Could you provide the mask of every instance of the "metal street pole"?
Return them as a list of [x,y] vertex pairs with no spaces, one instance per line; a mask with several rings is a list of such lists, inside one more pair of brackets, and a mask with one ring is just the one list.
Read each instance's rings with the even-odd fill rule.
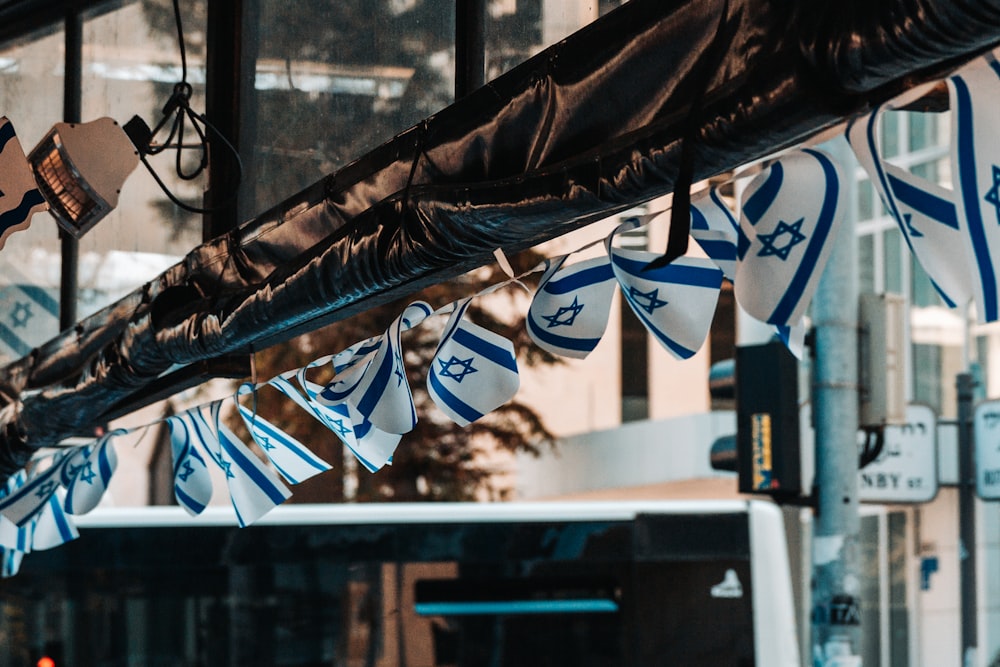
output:
[[816,444],[816,510],[813,526],[812,629],[813,667],[860,667],[862,631],[860,613],[861,590],[858,563],[858,545],[860,525],[858,498],[858,374],[857,351],[858,323],[858,294],[855,196],[856,182],[850,170],[855,164],[845,140],[840,140],[830,148],[838,162],[846,168],[840,185],[846,189],[847,208],[828,263],[817,289],[813,309],[815,333],[814,405]]
[[958,407],[959,485],[959,543],[958,547],[960,576],[962,660],[963,667],[973,667],[976,663],[977,637],[976,528],[976,476],[974,459],[973,412],[975,381],[970,373],[960,373],[956,380]]

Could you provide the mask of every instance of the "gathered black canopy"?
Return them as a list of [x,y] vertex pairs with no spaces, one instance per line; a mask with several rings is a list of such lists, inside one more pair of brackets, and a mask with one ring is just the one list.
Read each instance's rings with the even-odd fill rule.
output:
[[21,468],[35,451],[164,397],[196,379],[226,372],[226,359],[277,343],[490,263],[495,249],[520,251],[644,202],[802,142],[920,83],[936,80],[1000,42],[1000,0],[815,0],[633,0],[233,231],[198,247],[162,275],[0,371],[0,481]]

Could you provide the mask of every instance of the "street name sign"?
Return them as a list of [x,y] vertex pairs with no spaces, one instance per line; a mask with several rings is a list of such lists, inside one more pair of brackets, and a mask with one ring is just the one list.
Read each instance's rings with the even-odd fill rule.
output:
[[906,407],[904,424],[884,426],[884,445],[878,457],[859,471],[859,498],[862,502],[885,503],[922,503],[931,501],[936,495],[938,487],[936,439],[937,419],[934,410],[930,406],[910,404]]

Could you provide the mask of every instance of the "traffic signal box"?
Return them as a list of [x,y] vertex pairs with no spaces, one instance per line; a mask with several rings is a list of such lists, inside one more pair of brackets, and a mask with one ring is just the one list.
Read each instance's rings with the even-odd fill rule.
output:
[[739,489],[740,493],[767,494],[779,499],[803,496],[801,484],[799,408],[798,401],[798,361],[781,341],[762,344],[736,347],[735,388],[737,420],[736,448]]

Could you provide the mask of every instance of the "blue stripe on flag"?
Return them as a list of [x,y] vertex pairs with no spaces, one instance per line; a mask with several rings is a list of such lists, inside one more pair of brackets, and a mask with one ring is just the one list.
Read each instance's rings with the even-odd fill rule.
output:
[[956,209],[953,203],[914,186],[887,173],[888,180],[892,188],[892,192],[899,201],[949,227],[958,230],[959,226]]
[[616,253],[612,259],[617,265],[635,277],[659,283],[670,283],[718,289],[720,270],[714,267],[707,267],[672,264],[650,271],[644,271],[649,262],[625,257]]
[[57,300],[52,297],[48,289],[28,284],[21,284],[16,287],[23,292],[33,301],[37,303],[47,312],[55,317],[59,317],[59,304]]
[[711,188],[709,194],[710,197],[716,205],[724,214],[734,230],[739,230],[739,223],[733,216],[728,206],[721,199],[716,188]]
[[516,363],[507,350],[470,333],[464,329],[458,329],[453,336],[453,340],[499,366],[516,373],[518,371]]
[[988,322],[997,320],[997,303],[996,280],[978,200],[978,196],[971,97],[965,82],[959,77],[952,77],[952,81],[956,93],[958,138],[957,145],[962,200],[964,204],[966,219],[977,264],[980,282],[982,287],[985,312],[984,320]]
[[886,206],[902,232],[903,237],[911,254],[915,254],[910,237],[903,218],[898,209],[889,184],[887,175],[883,169],[875,143],[876,139],[875,126],[878,114],[877,108],[868,118],[866,126],[866,137],[869,151],[872,156],[872,160],[875,171],[881,185],[881,189],[886,195],[880,197]]
[[811,149],[803,149],[804,152],[814,157],[822,167],[827,185],[823,202],[815,230],[790,284],[772,313],[771,322],[787,322],[795,309],[818,262],[819,257],[833,224],[839,197],[839,181],[835,167],[823,154]]
[[774,201],[780,191],[783,180],[783,169],[780,162],[776,162],[771,165],[768,176],[763,184],[747,200],[743,206],[743,213],[752,225],[756,225],[761,218]]
[[107,454],[108,443],[100,448],[98,456],[99,469],[100,477],[106,487],[110,480],[113,473],[111,467],[110,460]]
[[582,270],[565,277],[548,281],[543,287],[543,291],[547,293],[557,295],[571,293],[578,289],[613,279],[614,275],[610,263],[603,263],[593,267]]
[[724,261],[728,260],[735,261],[737,258],[737,250],[733,243],[729,241],[715,240],[698,240],[699,244],[708,256],[714,260],[719,261]]
[[254,416],[248,409],[241,405],[239,408],[244,414],[254,430],[261,431],[270,438],[274,439],[281,443],[285,448],[291,451],[298,457],[312,467],[322,472],[328,469],[317,462],[315,457],[311,451],[305,450],[297,444],[289,439],[287,434],[262,418]]
[[181,486],[175,484],[174,489],[175,496],[177,497],[178,501],[195,512],[196,514],[200,513],[205,509],[206,505],[195,499],[184,492]]
[[440,382],[436,372],[432,371],[427,378],[440,397],[444,400],[448,407],[467,421],[471,423],[481,418],[483,414],[454,395]]
[[71,527],[59,501],[55,494],[49,500],[50,509],[53,515],[58,532],[63,543],[73,540],[75,537]]
[[596,338],[575,338],[558,335],[553,333],[546,328],[539,327],[535,321],[530,317],[526,319],[526,323],[533,335],[539,339],[555,347],[572,350],[589,351],[594,349],[601,339],[600,337]]
[[703,231],[711,230],[707,219],[696,206],[690,207],[691,217],[691,229],[698,230],[705,230]]
[[227,435],[220,434],[220,444],[233,461],[254,483],[271,500],[277,504],[284,503],[285,497],[273,483],[271,479],[265,475],[248,459],[241,448],[234,445]]
[[0,342],[2,342],[10,348],[17,354],[23,357],[28,355],[33,348],[25,342],[6,326],[0,323]]
[[358,410],[367,417],[373,412],[379,400],[387,389],[395,361],[395,355],[391,341],[386,339],[386,352],[381,364],[376,370],[374,377],[357,405]]

